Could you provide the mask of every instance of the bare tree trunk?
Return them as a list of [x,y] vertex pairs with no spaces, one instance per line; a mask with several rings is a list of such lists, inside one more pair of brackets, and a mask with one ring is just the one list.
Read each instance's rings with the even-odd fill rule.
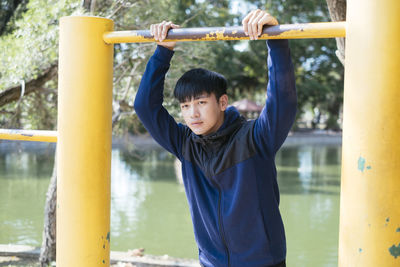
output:
[[96,5],[96,0],[92,0],[91,2],[90,9],[91,14],[94,14]]
[[[346,19],[346,8],[347,4],[346,0],[326,0],[332,21],[345,21]],[[339,59],[344,66],[345,60],[345,38],[336,38],[337,48],[336,54]]]
[[56,259],[56,220],[57,186],[57,156],[56,158],[57,151],[55,151],[55,157],[53,171],[46,197],[46,202],[44,218],[44,223],[43,238],[40,256],[39,260],[42,267],[46,266]]
[[81,2],[81,6],[92,14],[94,13],[96,4],[96,0],[82,0]]
[[84,9],[89,11],[90,9],[91,4],[91,0],[81,0],[81,5]]

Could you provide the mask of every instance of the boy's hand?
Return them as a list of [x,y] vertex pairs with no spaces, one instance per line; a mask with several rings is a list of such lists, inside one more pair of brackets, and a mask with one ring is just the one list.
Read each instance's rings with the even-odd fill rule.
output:
[[176,44],[176,42],[163,42],[163,41],[166,37],[169,30],[170,28],[175,29],[180,27],[181,26],[175,24],[170,21],[168,22],[164,21],[158,24],[152,24],[150,27],[150,34],[155,37],[153,38],[157,41],[157,44],[165,47],[171,50],[173,50]]
[[263,26],[266,25],[271,25],[269,26],[277,25],[279,24],[276,18],[272,16],[268,13],[265,11],[258,9],[252,11],[248,14],[246,16],[242,21],[244,33],[249,36],[251,41],[252,40],[257,40],[259,35],[261,35]]

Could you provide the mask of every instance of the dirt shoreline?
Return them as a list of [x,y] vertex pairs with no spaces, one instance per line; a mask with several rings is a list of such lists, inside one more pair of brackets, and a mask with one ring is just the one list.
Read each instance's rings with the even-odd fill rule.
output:
[[[174,258],[167,255],[161,256],[148,255],[146,254],[139,256],[134,250],[126,252],[111,251],[110,256],[110,267],[200,267],[198,261],[193,259],[188,259]],[[15,267],[40,267],[39,260],[40,248],[22,245],[17,245],[7,244],[9,245],[0,244],[0,266]],[[54,264],[50,266],[55,266]]]

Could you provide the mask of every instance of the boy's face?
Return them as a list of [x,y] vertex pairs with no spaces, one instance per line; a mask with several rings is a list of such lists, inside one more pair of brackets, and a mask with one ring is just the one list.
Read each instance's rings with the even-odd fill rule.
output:
[[214,93],[210,94],[204,93],[199,96],[185,102],[180,103],[182,115],[186,124],[195,134],[200,135],[207,135],[216,132],[223,123],[224,119],[224,112],[227,107],[228,103],[228,98],[226,94],[220,97],[218,102]]

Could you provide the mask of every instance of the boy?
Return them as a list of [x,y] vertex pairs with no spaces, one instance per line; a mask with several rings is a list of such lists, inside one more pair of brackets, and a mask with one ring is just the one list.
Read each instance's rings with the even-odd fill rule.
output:
[[[229,107],[226,92],[227,83],[224,77],[217,73],[202,69],[189,70],[178,80],[174,92],[175,97],[179,100],[182,113],[186,125],[176,123],[163,106],[163,88],[165,75],[168,70],[175,42],[163,42],[169,29],[180,27],[170,22],[163,22],[151,26],[151,32],[158,41],[157,49],[149,61],[142,79],[134,104],[136,112],[146,128],[158,143],[178,158],[182,163],[182,175],[199,251],[200,265],[208,267],[242,267],[246,266],[267,267],[285,267],[286,244],[283,224],[279,210],[279,196],[274,159],[276,153],[286,138],[294,120],[296,111],[296,95],[294,75],[287,40],[271,40],[267,41],[269,52],[268,62],[269,76],[266,105],[257,120],[246,121],[235,108]],[[254,10],[245,17],[242,22],[245,33],[253,40],[260,36],[263,25],[277,25],[278,21],[263,10]]]

